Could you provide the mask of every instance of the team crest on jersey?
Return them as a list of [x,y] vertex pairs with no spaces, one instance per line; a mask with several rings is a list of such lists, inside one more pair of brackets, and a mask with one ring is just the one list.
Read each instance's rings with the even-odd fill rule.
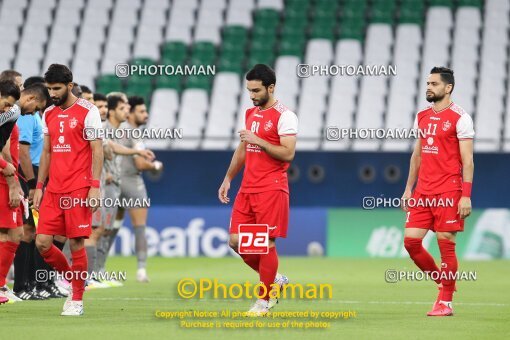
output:
[[273,124],[271,120],[270,120],[266,122],[264,126],[264,130],[267,131],[269,131],[273,126]]
[[78,122],[78,120],[77,119],[73,117],[69,122],[69,127],[73,129],[77,126]]
[[443,129],[443,131],[447,131],[451,126],[451,123],[449,121],[445,121],[447,122],[444,122],[442,127]]

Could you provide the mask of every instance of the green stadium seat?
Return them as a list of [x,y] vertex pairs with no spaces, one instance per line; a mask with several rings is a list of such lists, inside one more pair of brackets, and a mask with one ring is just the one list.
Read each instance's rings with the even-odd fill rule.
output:
[[392,24],[393,22],[394,9],[381,8],[373,8],[371,12],[370,21],[372,23],[383,23]]
[[483,1],[481,0],[458,0],[457,5],[459,7],[468,7],[466,6],[472,7],[476,7],[481,8],[482,6]]
[[350,0],[345,2],[343,7],[341,11],[341,17],[348,18],[359,18],[364,17],[366,11],[368,6],[367,7],[367,2],[365,1]]
[[214,64],[216,60],[216,48],[212,43],[208,42],[198,42],[192,45],[192,55],[190,60],[191,64],[195,65],[206,64]]
[[149,58],[135,58],[131,60],[131,64],[142,65],[148,66],[150,65],[154,65],[155,63],[155,61]]
[[234,43],[228,42],[224,42],[221,46],[222,52],[233,53],[244,53],[245,49],[245,44]]
[[254,17],[255,27],[259,26],[276,29],[275,28],[280,24],[280,13],[277,11],[273,9],[263,8],[265,9],[260,9],[255,11],[254,13]]
[[315,20],[328,20],[335,21],[336,19],[336,12],[330,9],[318,9],[316,8],[313,14],[314,21]]
[[216,53],[216,49],[214,45],[210,42],[197,42],[192,45],[192,55],[213,55]]
[[448,7],[452,8],[453,6],[453,0],[429,0],[429,7],[437,6]]
[[285,20],[296,20],[301,21],[306,23],[308,19],[308,10],[303,8],[296,8],[294,9],[285,9]]
[[324,0],[316,0],[315,3],[315,9],[323,9],[328,10],[334,12],[336,12],[338,8],[339,3],[338,1]]
[[273,33],[274,34],[267,35],[263,35],[253,36],[251,42],[250,49],[257,49],[274,48],[277,38],[277,36]]
[[295,18],[288,18],[286,17],[281,28],[282,33],[283,32],[304,32],[308,24],[308,21]]
[[161,50],[162,59],[167,58],[174,60],[185,60],[187,55],[187,46],[182,42],[167,42],[162,45]]
[[279,55],[291,55],[295,56],[302,57],[306,41],[305,35],[287,35],[282,37],[280,42],[279,51]]
[[280,40],[296,40],[298,41],[306,39],[306,35],[304,29],[303,31],[291,30],[282,30],[280,38]]
[[133,75],[128,78],[127,79],[127,86],[152,86],[152,76],[148,75]]
[[201,75],[191,75],[187,77],[186,84],[186,88],[194,88],[203,89],[209,91],[211,87],[212,78],[211,76]]
[[218,67],[220,72],[234,72],[240,74],[243,72],[243,62],[238,62],[234,60],[226,59],[220,59],[219,65]]
[[362,41],[364,36],[364,32],[365,26],[363,22],[355,20],[356,21],[350,21],[346,20],[341,23],[340,28],[340,39],[354,39]]
[[409,23],[414,24],[422,25],[423,24],[424,16],[424,12],[422,11],[418,11],[411,8],[402,7],[400,10],[398,22],[401,24]]
[[399,11],[404,11],[402,10],[411,11],[421,12],[423,13],[425,9],[425,3],[421,0],[404,0],[399,7]]
[[230,50],[223,50],[221,53],[220,60],[227,60],[231,62],[237,63],[241,63],[244,59],[245,58],[245,54],[238,51]]
[[103,93],[106,94],[110,92],[117,91],[122,91],[123,87],[122,80],[115,75],[113,74],[104,74],[106,75],[99,76],[96,80],[96,88],[97,92]]
[[308,7],[312,2],[312,0],[285,0],[285,8],[296,7]]
[[179,75],[175,75],[169,76],[165,75],[161,75],[156,78],[156,88],[169,88],[174,89],[180,92],[182,88],[182,77]]
[[241,26],[228,26],[223,29],[223,42],[230,42],[243,43],[247,41],[248,33],[247,29]]
[[275,34],[277,31],[277,27],[273,26],[259,25],[256,26],[255,25],[252,31],[252,36],[262,36],[275,35]]
[[248,68],[251,68],[253,65],[262,63],[263,64],[271,65],[274,63],[275,55],[273,51],[265,51],[262,50],[258,51],[250,51],[250,55],[248,61]]
[[128,97],[136,95],[136,96],[140,96],[144,98],[146,102],[150,102],[150,98],[152,91],[152,86],[149,86],[137,84],[130,84],[132,85],[128,85],[125,92]]
[[314,25],[311,30],[310,35],[311,38],[320,39],[325,39],[334,40],[335,38],[335,28],[329,25]]

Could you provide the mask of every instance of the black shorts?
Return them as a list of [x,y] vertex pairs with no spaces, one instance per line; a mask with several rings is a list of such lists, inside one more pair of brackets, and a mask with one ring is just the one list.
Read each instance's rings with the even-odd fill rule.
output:
[[[25,198],[28,198],[29,192],[28,184],[21,178],[19,179],[20,185],[24,193]],[[33,218],[31,209],[29,209],[29,215],[28,219],[26,219],[24,213],[23,216],[23,222],[24,224],[28,224],[35,227],[35,224]],[[38,177],[38,166],[32,165],[35,178],[37,179]],[[18,170],[21,175],[25,178],[27,177],[22,173],[21,165]]]

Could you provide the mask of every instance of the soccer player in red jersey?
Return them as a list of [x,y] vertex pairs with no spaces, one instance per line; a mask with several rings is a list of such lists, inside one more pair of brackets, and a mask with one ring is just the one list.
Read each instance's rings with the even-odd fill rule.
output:
[[[433,105],[417,113],[414,125],[422,133],[416,144],[411,158],[409,174],[405,191],[402,198],[404,209],[407,213],[404,237],[404,245],[415,264],[424,272],[435,273],[432,277],[438,285],[439,295],[432,309],[427,315],[432,316],[453,316],[452,300],[455,289],[455,278],[458,267],[455,245],[456,233],[464,230],[464,219],[471,214],[471,189],[474,171],[473,150],[474,131],[472,118],[460,107],[451,101],[451,95],[455,84],[453,71],[445,67],[434,67],[428,77],[426,99]],[[422,245],[422,240],[429,230],[436,232],[441,258],[441,269],[438,268],[431,255]],[[418,202],[435,202],[436,206],[406,205],[406,201],[411,198]],[[417,180],[417,184],[413,193],[412,188]]]
[[[12,81],[0,81],[0,111],[4,112],[0,114],[0,149],[3,153],[0,157],[0,262],[0,303],[20,300],[6,285],[6,276],[13,261],[23,233],[22,213],[28,212],[28,201],[21,205],[23,194],[16,172],[19,160],[19,132],[16,121],[20,114],[30,114],[46,106],[46,90],[42,85],[29,87],[20,93],[18,86]],[[13,104],[19,98],[18,105]]]
[[240,143],[235,152],[225,177],[218,192],[219,200],[226,205],[230,200],[227,195],[230,188],[230,183],[244,165],[244,173],[241,187],[235,200],[231,217],[229,245],[234,251],[238,252],[239,233],[239,224],[267,224],[269,228],[269,252],[265,254],[239,254],[247,265],[260,274],[260,280],[266,288],[258,293],[262,298],[257,301],[250,310],[250,315],[264,315],[278,300],[269,297],[273,282],[281,286],[289,282],[286,277],[277,273],[278,259],[274,240],[279,237],[286,238],[289,215],[289,194],[287,170],[295,154],[296,136],[298,129],[298,120],[296,114],[277,101],[273,96],[276,80],[274,71],[267,65],[257,64],[246,75],[248,91],[255,107],[249,108],[245,114],[245,129],[240,131]]
[[[36,239],[36,245],[44,260],[59,273],[72,272],[71,282],[72,292],[66,301],[61,315],[68,316],[83,315],[83,295],[87,270],[87,258],[83,239],[90,237],[92,213],[97,207],[100,196],[99,186],[103,160],[102,140],[90,137],[94,135],[99,137],[99,133],[94,133],[102,127],[99,111],[93,104],[72,94],[73,78],[71,71],[64,65],[52,64],[45,74],[46,85],[54,104],[45,110],[43,117],[44,146],[40,161],[37,187],[33,199],[33,205],[40,213]],[[72,267],[68,262],[62,251],[53,244],[54,235],[64,235],[69,239],[72,258]],[[49,180],[43,197],[42,187],[49,174]],[[88,203],[84,204],[85,199]]]

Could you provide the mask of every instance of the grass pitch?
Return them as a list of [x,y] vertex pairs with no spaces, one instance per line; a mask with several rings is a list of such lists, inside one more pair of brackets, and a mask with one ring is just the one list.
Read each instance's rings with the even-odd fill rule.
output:
[[[177,295],[177,283],[184,278],[216,278],[222,283],[244,283],[247,279],[256,285],[258,278],[239,258],[210,259],[206,258],[150,258],[148,268],[151,283],[145,284],[135,282],[136,258],[109,258],[108,271],[127,271],[127,280],[124,287],[92,290],[85,293],[85,315],[81,317],[61,317],[60,313],[64,300],[28,301],[0,306],[0,338],[19,339],[37,338],[62,339],[152,339],[159,338],[186,339],[223,338],[232,339],[260,339],[266,337],[281,339],[342,339],[346,338],[363,339],[383,338],[400,339],[427,339],[445,337],[459,339],[508,339],[510,332],[510,261],[473,262],[461,261],[459,271],[476,271],[476,281],[464,281],[457,284],[458,291],[454,297],[454,317],[435,318],[426,316],[436,298],[437,290],[431,281],[386,283],[384,271],[391,269],[416,271],[415,265],[408,259],[364,259],[306,258],[286,257],[280,258],[280,271],[288,276],[293,283],[330,283],[333,288],[333,299],[312,300],[288,299],[280,302],[273,311],[354,311],[357,316],[332,320],[321,318],[315,320],[289,317],[241,318],[233,320],[228,318],[200,319],[184,318],[189,322],[213,322],[221,327],[212,329],[182,328],[180,319],[162,319],[155,316],[156,311],[247,311],[254,300],[246,299],[214,299],[210,294],[204,299],[183,299]],[[290,326],[292,322],[329,322],[329,327],[308,329]],[[241,323],[258,322],[259,328],[224,328],[224,322]]]

